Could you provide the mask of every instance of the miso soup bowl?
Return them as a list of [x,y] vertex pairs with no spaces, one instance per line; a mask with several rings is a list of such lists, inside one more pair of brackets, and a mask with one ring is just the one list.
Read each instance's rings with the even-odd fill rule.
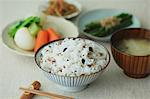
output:
[[120,30],[113,34],[111,38],[111,51],[114,59],[117,64],[123,71],[127,76],[134,78],[142,78],[147,77],[150,73],[150,55],[142,56],[136,56],[125,53],[117,49],[117,46],[118,42],[119,42],[124,39],[134,38],[138,39],[139,38],[141,39],[142,38],[150,40],[150,30],[145,29],[141,28],[130,28],[126,29]]

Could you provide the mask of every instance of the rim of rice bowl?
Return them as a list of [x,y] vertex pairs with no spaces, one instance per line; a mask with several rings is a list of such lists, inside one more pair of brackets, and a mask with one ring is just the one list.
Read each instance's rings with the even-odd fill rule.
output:
[[98,43],[94,41],[88,39],[77,37],[76,38],[72,37],[68,37],[68,39],[80,39],[92,42],[92,43],[97,44],[97,45],[102,47],[106,52],[107,57],[105,58],[107,58],[105,66],[102,66],[101,69],[93,73],[80,75],[81,76],[76,76],[62,75],[54,73],[51,73],[41,67],[40,63],[39,65],[38,63],[39,59],[38,61],[38,54],[40,54],[43,49],[47,46],[56,42],[61,41],[65,39],[67,38],[58,39],[60,40],[55,40],[51,42],[45,44],[39,48],[35,54],[35,58],[34,56],[35,60],[35,62],[42,71],[43,69],[43,71],[52,75],[63,77],[72,77],[70,78],[77,77],[86,76],[90,76],[104,70],[108,65],[110,62],[110,54],[107,48],[101,44]]

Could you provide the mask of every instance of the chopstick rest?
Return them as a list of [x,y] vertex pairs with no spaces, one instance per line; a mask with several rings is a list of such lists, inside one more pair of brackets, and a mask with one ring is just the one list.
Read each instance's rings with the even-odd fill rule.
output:
[[[30,85],[29,89],[36,90],[40,90],[38,89],[42,86],[41,85],[39,81],[35,81]],[[35,95],[33,93],[27,92],[25,91],[20,98],[21,99],[33,99],[31,98]]]

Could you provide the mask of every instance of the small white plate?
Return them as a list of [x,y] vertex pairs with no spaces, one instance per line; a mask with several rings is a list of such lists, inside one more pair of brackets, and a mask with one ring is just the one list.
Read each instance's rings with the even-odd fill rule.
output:
[[[78,11],[66,16],[61,16],[66,19],[70,19],[78,15],[79,15],[82,10],[82,6],[81,5],[78,1],[74,0],[64,0],[67,2],[76,6],[78,10]],[[49,4],[48,0],[47,2],[42,4],[39,8],[39,9],[43,14],[43,11],[47,9],[49,5]]]
[[[51,16],[49,16],[48,15],[47,20],[44,26],[42,27],[46,28],[51,27],[55,29],[57,31],[62,35],[62,38],[69,37],[78,37],[79,33],[77,28],[73,23],[62,18],[55,17]],[[11,23],[5,27],[2,33],[2,39],[4,46],[8,48],[11,51],[17,54],[25,56],[34,57],[34,52],[32,51],[28,51],[21,49],[15,44],[14,39],[9,36],[8,33],[8,28],[13,24],[17,22],[16,20],[15,22]]]

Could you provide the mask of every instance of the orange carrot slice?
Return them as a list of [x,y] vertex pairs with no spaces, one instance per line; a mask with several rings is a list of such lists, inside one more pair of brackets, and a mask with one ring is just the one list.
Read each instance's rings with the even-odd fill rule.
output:
[[61,37],[54,29],[50,28],[48,29],[47,30],[48,34],[49,32],[49,40],[50,42],[56,40],[60,39]]
[[40,47],[49,42],[49,36],[48,32],[44,30],[40,30],[37,36],[36,42],[34,50],[35,53]]

